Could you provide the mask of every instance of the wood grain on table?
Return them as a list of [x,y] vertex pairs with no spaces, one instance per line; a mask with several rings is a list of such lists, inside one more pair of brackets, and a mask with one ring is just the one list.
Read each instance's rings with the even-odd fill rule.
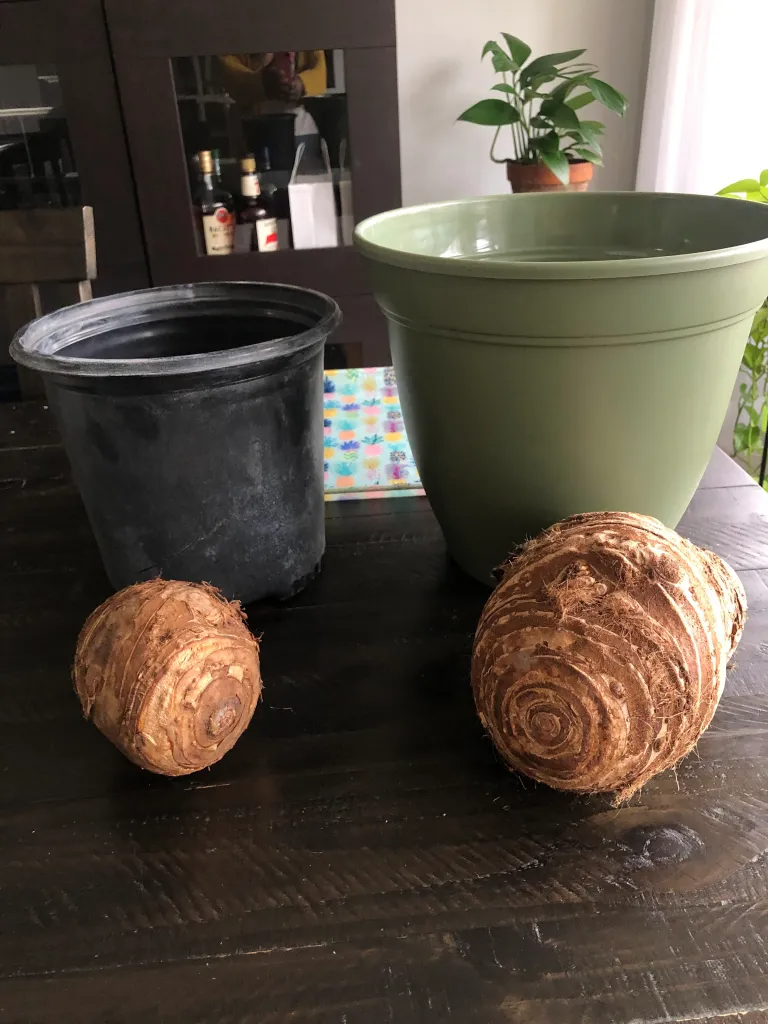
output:
[[264,700],[238,746],[212,770],[176,780],[151,776],[128,763],[82,716],[68,676],[75,640],[84,616],[110,592],[80,503],[43,406],[0,406],[0,649],[3,653],[0,772],[0,1022],[140,1022],[147,1024],[455,1022],[543,1024],[697,1021],[754,1024],[768,1015],[768,499],[721,451],[716,453],[680,529],[697,542],[710,545],[739,569],[750,599],[750,617],[713,724],[689,759],[647,785],[628,807],[613,811],[604,798],[571,798],[509,773],[500,765],[474,714],[468,678],[472,633],[487,592],[448,563],[439,529],[423,498],[372,500],[328,506],[328,553],[321,578],[291,602],[250,607],[250,626],[263,634]]

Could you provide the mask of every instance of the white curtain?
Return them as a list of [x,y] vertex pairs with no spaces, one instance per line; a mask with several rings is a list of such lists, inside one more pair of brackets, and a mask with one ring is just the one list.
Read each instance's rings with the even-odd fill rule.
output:
[[768,16],[768,0],[656,0],[637,178],[638,190],[711,193],[742,177],[758,177],[761,170],[768,167],[768,142],[763,101],[765,92]]

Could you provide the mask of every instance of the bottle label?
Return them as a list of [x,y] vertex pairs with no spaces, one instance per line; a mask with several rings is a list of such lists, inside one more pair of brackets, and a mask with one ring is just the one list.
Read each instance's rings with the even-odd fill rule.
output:
[[234,242],[234,217],[226,208],[221,207],[213,213],[202,216],[205,247],[207,255],[226,255],[232,253]]
[[260,195],[261,191],[259,181],[255,174],[244,174],[241,178],[241,194],[246,197],[256,197]]
[[276,218],[268,218],[256,222],[256,238],[258,251],[263,252],[268,252],[277,251],[279,247],[278,241],[277,222]]

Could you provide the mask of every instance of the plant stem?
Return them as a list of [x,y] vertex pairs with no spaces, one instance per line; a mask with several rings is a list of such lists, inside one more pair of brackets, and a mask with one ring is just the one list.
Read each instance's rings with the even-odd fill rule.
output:
[[525,105],[521,99],[519,111],[520,115],[519,130],[521,141],[521,146],[522,152],[521,159],[527,158],[529,145],[528,144],[530,136],[530,129],[525,116]]
[[747,465],[748,471],[752,476],[753,470],[753,458],[755,447],[752,441],[753,429],[753,419],[752,414],[755,410],[755,401],[757,397],[757,387],[759,376],[755,371],[754,366],[750,368],[750,385],[748,390],[749,402],[747,409],[748,417],[746,426],[748,431],[747,437],[748,441],[746,449],[747,455]]
[[526,150],[524,133],[520,122],[517,122],[516,126],[517,134],[517,142],[518,160],[523,160],[525,156],[525,150]]
[[506,160],[502,158],[496,158],[494,155],[494,148],[500,132],[502,126],[500,124],[496,129],[493,138],[490,149],[490,157],[493,162],[497,163],[502,164],[506,163]]
[[[513,152],[516,159],[518,155],[518,146],[514,122],[509,126],[512,139]],[[509,93],[505,91],[504,96],[509,106],[516,110],[517,108],[513,103]],[[502,72],[502,79],[505,85],[508,85],[507,76],[507,72]],[[514,74],[512,84],[514,85]]]
[[[752,370],[752,405],[754,410],[755,404],[758,397],[758,387],[760,376],[759,372]],[[752,457],[759,445],[759,419],[756,426],[757,440],[757,444],[754,446],[750,443],[750,471],[752,471]],[[750,442],[752,439],[752,421],[750,416]]]

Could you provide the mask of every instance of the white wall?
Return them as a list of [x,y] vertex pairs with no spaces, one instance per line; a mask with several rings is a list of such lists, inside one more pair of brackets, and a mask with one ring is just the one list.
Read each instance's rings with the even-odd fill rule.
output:
[[593,189],[634,189],[654,0],[396,0],[400,128],[403,196],[404,205],[506,191],[505,169],[487,158],[493,129],[454,121],[461,111],[487,94],[495,79],[488,56],[481,65],[480,54],[484,42],[505,30],[523,39],[533,48],[534,55],[586,46],[586,58],[600,67],[600,76],[626,94],[630,105],[624,120],[596,105],[586,108],[590,116],[606,123],[605,168],[597,168]]

